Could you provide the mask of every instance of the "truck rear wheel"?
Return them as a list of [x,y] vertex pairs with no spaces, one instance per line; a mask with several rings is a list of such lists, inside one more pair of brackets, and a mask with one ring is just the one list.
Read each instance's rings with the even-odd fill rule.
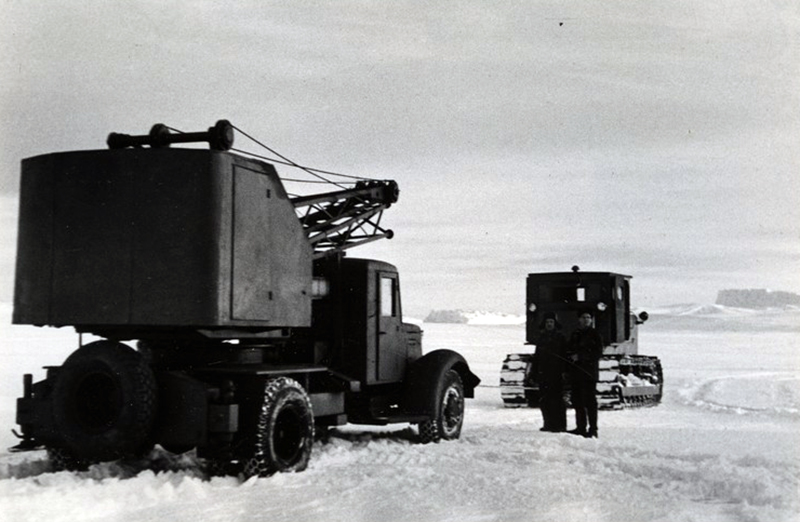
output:
[[64,462],[104,461],[141,454],[144,448],[151,448],[150,436],[156,413],[157,386],[154,374],[139,353],[124,344],[110,341],[98,341],[81,347],[67,358],[57,375],[53,393],[53,409],[54,425],[62,441],[59,448],[51,448],[51,454],[61,454],[70,456]]
[[257,421],[252,427],[251,440],[244,465],[244,474],[248,477],[256,476],[265,477],[277,472],[300,471],[305,470],[310,459],[314,438],[314,418],[310,401],[305,391],[299,383],[287,377],[270,378],[266,383]]
[[91,464],[91,462],[76,458],[71,452],[62,448],[54,447],[47,447],[46,452],[53,472],[66,471],[86,471]]
[[456,371],[451,369],[444,373],[440,394],[436,399],[436,410],[433,418],[419,424],[419,436],[422,443],[436,442],[440,440],[453,440],[459,438],[464,418],[464,392],[463,385],[460,375]]

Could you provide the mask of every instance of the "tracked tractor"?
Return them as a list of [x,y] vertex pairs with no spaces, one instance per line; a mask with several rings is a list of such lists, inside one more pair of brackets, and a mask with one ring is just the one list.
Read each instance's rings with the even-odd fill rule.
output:
[[[577,329],[580,313],[590,308],[595,318],[594,328],[600,333],[604,344],[603,355],[599,362],[600,371],[596,390],[599,409],[610,409],[654,405],[660,402],[663,390],[663,373],[660,361],[656,356],[638,355],[638,327],[647,320],[648,314],[642,311],[638,316],[632,312],[630,304],[630,276],[611,272],[581,272],[577,266],[571,272],[532,273],[527,276],[526,299],[526,345],[532,347],[530,351],[508,354],[502,364],[500,379],[501,396],[505,407],[538,407],[540,395],[535,348],[545,314],[554,312],[567,335]],[[569,405],[569,377],[565,375],[566,388],[565,399]],[[570,360],[564,360],[564,367],[569,368]]]
[[[395,181],[350,179],[325,192],[290,196],[272,163],[261,156],[231,149],[236,128],[223,119],[207,131],[181,134],[161,124],[142,136],[111,133],[107,149],[44,154],[22,160],[18,245],[13,324],[73,328],[80,334],[79,347],[59,366],[47,367],[46,378],[37,382],[27,374],[15,414],[22,439],[16,450],[46,448],[55,469],[82,469],[93,463],[142,456],[157,444],[174,454],[195,450],[214,472],[260,476],[306,468],[316,433],[347,423],[377,425],[406,422],[417,426],[421,442],[458,439],[462,428],[465,398],[473,397],[479,381],[460,354],[446,349],[423,354],[420,327],[403,321],[397,268],[382,261],[346,257],[347,249],[393,235],[379,224],[382,212],[397,201],[399,192]],[[174,143],[208,142],[209,148],[173,148]],[[324,171],[301,168],[321,179]]]

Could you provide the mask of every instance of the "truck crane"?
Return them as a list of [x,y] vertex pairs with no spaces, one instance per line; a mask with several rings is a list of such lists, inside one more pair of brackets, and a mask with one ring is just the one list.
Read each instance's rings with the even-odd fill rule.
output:
[[[75,328],[81,344],[60,366],[46,367],[46,377],[37,383],[26,373],[16,413],[21,439],[16,451],[45,447],[54,469],[82,470],[92,463],[142,456],[157,444],[176,454],[194,449],[214,473],[260,476],[306,469],[316,433],[347,423],[368,424],[410,423],[417,425],[421,443],[457,439],[462,429],[465,398],[472,398],[479,380],[461,354],[447,349],[422,354],[420,327],[403,322],[398,271],[389,262],[345,257],[346,249],[393,235],[379,225],[382,212],[398,200],[399,190],[394,180],[359,180],[354,186],[320,194],[290,197],[273,164],[232,150],[235,126],[222,119],[205,132],[173,133],[166,125],[155,124],[148,135],[109,134],[106,149],[45,154],[22,160],[13,324]],[[209,142],[208,149],[170,147],[177,143]],[[84,333],[100,338],[84,344]]]

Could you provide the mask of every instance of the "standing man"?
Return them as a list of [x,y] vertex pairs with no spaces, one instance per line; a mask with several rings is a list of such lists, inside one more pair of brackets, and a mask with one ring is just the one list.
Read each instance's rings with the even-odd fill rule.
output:
[[593,327],[593,313],[589,310],[581,312],[578,321],[578,328],[571,336],[567,348],[572,364],[571,369],[572,402],[575,410],[576,422],[576,429],[569,432],[571,433],[594,438],[598,437],[598,428],[597,424],[598,410],[596,394],[596,386],[599,374],[599,360],[602,355],[603,347],[603,342],[600,335]]
[[548,312],[544,316],[536,346],[535,354],[537,358],[537,380],[541,392],[540,397],[540,407],[544,422],[541,431],[556,432],[566,431],[566,410],[563,398],[563,375],[566,358],[566,339],[560,331],[561,326],[557,320],[556,313]]

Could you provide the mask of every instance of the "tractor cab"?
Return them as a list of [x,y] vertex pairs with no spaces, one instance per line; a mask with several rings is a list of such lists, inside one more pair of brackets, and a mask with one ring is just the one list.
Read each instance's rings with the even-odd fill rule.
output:
[[[610,409],[657,404],[662,399],[663,375],[658,357],[638,355],[638,327],[649,317],[645,311],[635,316],[630,307],[630,276],[611,272],[581,272],[576,265],[571,272],[529,273],[526,282],[526,345],[530,346],[528,353],[508,353],[501,368],[500,381],[501,396],[505,407],[538,406],[540,390],[536,372],[538,361],[533,346],[537,345],[545,314],[554,312],[567,338],[578,328],[578,317],[589,310],[594,318],[594,327],[603,339],[603,355],[599,363],[600,374],[596,389],[600,409]],[[569,397],[569,382],[567,382],[565,396]]]
[[586,310],[591,310],[595,318],[594,326],[603,338],[605,346],[604,353],[636,355],[638,347],[636,335],[636,325],[646,320],[647,314],[643,312],[640,318],[631,313],[630,302],[630,283],[631,276],[609,272],[580,272],[575,266],[572,272],[544,273],[529,274],[527,278],[526,297],[526,343],[535,345],[541,328],[542,318],[548,312],[555,313],[565,332],[571,332],[577,329],[579,316]]

